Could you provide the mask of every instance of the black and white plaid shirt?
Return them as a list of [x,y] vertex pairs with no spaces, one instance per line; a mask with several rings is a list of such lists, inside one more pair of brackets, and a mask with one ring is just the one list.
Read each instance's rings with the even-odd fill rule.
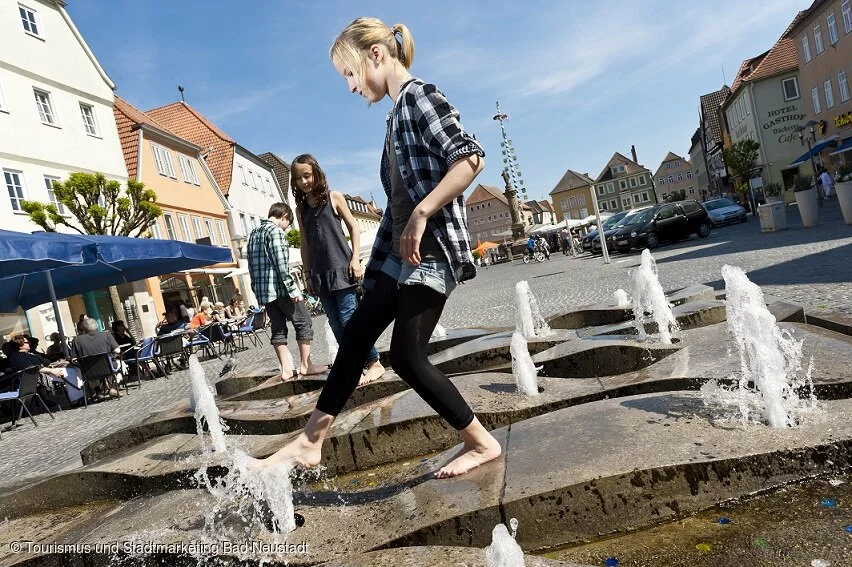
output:
[[[435,85],[413,78],[401,85],[399,96],[387,119],[388,126],[380,173],[382,184],[389,202],[391,198],[390,162],[387,151],[391,148],[395,151],[400,174],[415,205],[421,201],[438,185],[454,162],[468,155],[477,154],[484,157],[484,148],[463,129],[458,112]],[[452,268],[456,282],[468,280],[476,275],[467,228],[466,216],[462,194],[428,219],[426,230],[430,230],[440,244]],[[371,289],[385,260],[392,249],[392,226],[391,207],[387,204],[365,272],[364,289]]]

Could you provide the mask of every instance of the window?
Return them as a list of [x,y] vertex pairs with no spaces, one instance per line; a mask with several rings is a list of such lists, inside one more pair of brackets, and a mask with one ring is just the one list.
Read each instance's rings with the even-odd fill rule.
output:
[[603,185],[599,186],[597,188],[598,195],[604,195],[605,193],[605,189]]
[[799,91],[796,77],[792,77],[782,80],[782,87],[785,101],[788,101],[799,98]]
[[600,205],[600,209],[606,211],[607,209],[607,203],[605,202],[601,202]]
[[637,179],[636,177],[631,177],[630,180],[630,187],[633,188],[637,187],[638,186]]
[[198,217],[192,217],[192,221],[195,234],[195,241],[204,237],[202,230],[201,219]]
[[244,213],[240,213],[239,215],[241,223],[244,233],[245,236],[248,236],[250,232],[249,226],[246,219],[246,215]]
[[38,13],[33,9],[19,4],[18,7],[23,27],[26,33],[39,37],[40,37],[36,13]]
[[662,200],[664,201],[668,199],[668,193],[663,193],[662,196]]
[[98,137],[99,134],[94,112],[94,106],[80,102],[80,106],[81,114],[85,131],[90,136]]
[[617,207],[617,201],[615,200],[611,200],[610,203],[610,209],[615,210]]
[[818,88],[814,87],[811,92],[812,98],[813,109],[815,114],[819,114],[821,111],[820,103],[819,92]]
[[850,98],[849,89],[845,70],[838,75],[838,80],[840,96],[841,102],[847,102]]
[[834,104],[833,92],[831,80],[829,79],[824,82],[824,86],[826,103],[826,108],[833,108]]
[[656,216],[657,220],[664,220],[669,219],[675,217],[678,211],[676,205],[671,204],[661,207]]
[[190,231],[189,220],[187,216],[179,213],[178,217],[182,232],[184,241],[191,242],[194,240]]
[[219,245],[227,247],[228,245],[228,241],[223,221],[217,220],[216,224],[219,236]]
[[52,107],[50,93],[36,89],[34,89],[34,95],[41,120],[45,125],[58,126],[58,122]]
[[586,205],[586,202],[585,195],[582,195],[582,194],[577,196],[577,200],[578,206],[582,207]]
[[683,180],[683,175],[682,173],[678,173],[677,176],[677,181],[679,182]]
[[839,38],[835,16],[833,12],[826,17],[829,36],[830,45],[834,45],[838,42]]
[[651,199],[649,199],[649,195],[647,192],[643,192],[642,195],[642,200],[643,202],[647,202]]
[[607,185],[607,189],[608,193],[614,193],[615,191],[614,183],[612,182],[608,182]]
[[640,185],[644,185],[646,181],[644,175],[640,175],[638,179],[638,184]]
[[255,178],[253,170],[249,169],[248,170],[248,175],[251,181],[251,186],[256,190],[258,189]]
[[177,179],[171,158],[171,152],[165,148],[156,144],[152,143],[151,146],[155,161],[155,163],[158,173],[162,175]]
[[623,180],[623,179],[619,181],[619,186],[621,190],[627,189],[627,184],[626,180]]
[[693,188],[689,188],[688,194],[689,193],[691,195],[695,194],[695,189]]
[[622,198],[622,208],[625,209],[629,209],[631,206],[630,200],[628,198],[624,198],[623,200]]
[[168,213],[164,213],[163,217],[165,224],[167,230],[168,238],[172,240],[178,240],[172,215]]
[[674,183],[674,177],[671,173],[669,176],[668,174],[668,182],[670,183]]
[[562,209],[564,210],[568,208],[568,202],[566,198],[561,198],[560,203]]
[[214,231],[213,222],[211,219],[204,219],[206,230],[207,235],[210,239],[212,245],[218,245],[216,234]]
[[846,34],[852,32],[852,0],[846,0],[841,4],[842,17],[844,24],[844,28]]
[[267,189],[270,196],[274,195],[273,189],[272,188],[272,184],[269,178],[265,179]]
[[693,176],[691,171],[688,171],[686,174],[686,178],[689,179],[693,178],[691,177]]
[[152,238],[157,239],[162,239],[162,234],[159,226],[156,220],[149,228],[149,232]]
[[824,47],[821,32],[821,27],[819,23],[813,27],[815,49],[817,56],[824,51]]
[[200,181],[194,168],[193,160],[189,157],[182,154],[178,154],[179,159],[179,163],[183,178],[186,183],[191,183],[196,185],[200,185]]
[[809,63],[812,59],[810,49],[809,43],[809,39],[807,35],[803,35],[801,39],[803,54],[805,63]]
[[245,172],[243,165],[239,164],[238,168],[240,175],[242,184],[247,186],[248,184],[246,179]]
[[2,87],[2,84],[0,84],[0,111],[8,113],[10,111],[9,110],[6,104],[4,95]]
[[22,171],[4,170],[4,177],[13,211],[22,212],[21,202],[25,199],[23,187],[21,179]]
[[661,185],[664,185],[665,183],[665,178],[662,177],[658,179],[658,183]]
[[57,177],[45,175],[44,178],[46,190],[49,198],[50,203],[54,204],[61,215],[66,216],[66,211],[64,205],[58,201],[52,186],[52,181],[59,181],[59,178]]
[[258,222],[257,218],[255,216],[251,216],[250,218],[252,227],[255,228],[257,228],[259,223]]
[[636,195],[633,195],[633,202],[634,204],[638,204],[640,201],[640,197],[637,193]]

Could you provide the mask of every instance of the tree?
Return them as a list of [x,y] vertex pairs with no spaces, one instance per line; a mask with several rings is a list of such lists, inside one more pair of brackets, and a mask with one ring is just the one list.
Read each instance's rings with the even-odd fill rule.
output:
[[68,211],[77,224],[70,217],[60,214],[56,204],[33,201],[24,201],[21,208],[30,215],[31,220],[49,232],[55,232],[58,225],[66,226],[82,234],[128,236],[142,236],[156,221],[163,211],[156,205],[156,194],[142,183],[134,180],[128,180],[127,189],[123,194],[119,181],[109,180],[102,174],[77,173],[71,174],[64,183],[53,181],[52,188],[57,201]]
[[[99,235],[132,236],[141,237],[156,221],[163,211],[157,206],[155,192],[145,188],[143,183],[128,179],[127,190],[122,194],[120,182],[107,179],[102,173],[93,174],[77,172],[71,174],[64,183],[53,181],[52,189],[57,200],[71,216],[61,214],[56,204],[33,201],[23,201],[21,205],[32,221],[48,232],[55,232],[58,225],[66,226],[82,234]],[[109,290],[114,311],[118,316],[123,310],[117,288],[110,285]],[[75,219],[78,224],[72,224]]]
[[761,144],[748,138],[734,143],[731,147],[723,149],[723,159],[726,166],[734,177],[738,179],[739,183],[735,184],[738,192],[744,193],[748,193],[749,187],[749,181],[756,168],[756,163],[758,159],[758,150]]
[[289,247],[292,248],[300,248],[300,244],[301,240],[300,235],[300,231],[297,229],[293,229],[284,234]]

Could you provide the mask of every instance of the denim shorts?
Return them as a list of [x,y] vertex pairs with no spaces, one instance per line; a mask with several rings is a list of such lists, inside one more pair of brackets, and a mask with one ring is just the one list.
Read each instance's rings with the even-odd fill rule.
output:
[[447,298],[457,285],[451,268],[448,262],[443,260],[423,260],[419,266],[413,266],[404,261],[398,254],[391,252],[384,261],[381,271],[393,278],[401,285],[423,285],[443,295]]

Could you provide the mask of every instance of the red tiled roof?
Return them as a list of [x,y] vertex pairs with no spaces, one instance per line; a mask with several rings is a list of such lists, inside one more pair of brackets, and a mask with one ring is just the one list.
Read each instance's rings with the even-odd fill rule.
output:
[[625,173],[621,175],[629,175],[643,172],[648,170],[618,152],[615,152],[613,156],[602,170],[595,182],[605,181],[613,178],[611,171],[612,166],[617,165],[625,165]]
[[504,194],[496,187],[478,184],[470,196],[465,203],[466,206],[469,205],[490,200],[495,198],[504,204],[508,206],[508,201]]
[[584,174],[568,169],[552,191],[549,193],[551,195],[585,186],[591,185],[595,182]]
[[553,213],[554,209],[550,201],[545,200],[541,200],[537,202],[539,205],[544,211]]
[[147,115],[117,95],[114,95],[114,101],[113,112],[129,177],[135,179],[138,167],[138,129],[134,127],[141,124],[146,124],[172,135],[174,134],[153,118]]
[[191,106],[181,101],[145,112],[162,124],[166,125],[175,134],[201,147],[205,161],[215,178],[223,194],[227,195],[231,182],[235,141],[213,124]]

